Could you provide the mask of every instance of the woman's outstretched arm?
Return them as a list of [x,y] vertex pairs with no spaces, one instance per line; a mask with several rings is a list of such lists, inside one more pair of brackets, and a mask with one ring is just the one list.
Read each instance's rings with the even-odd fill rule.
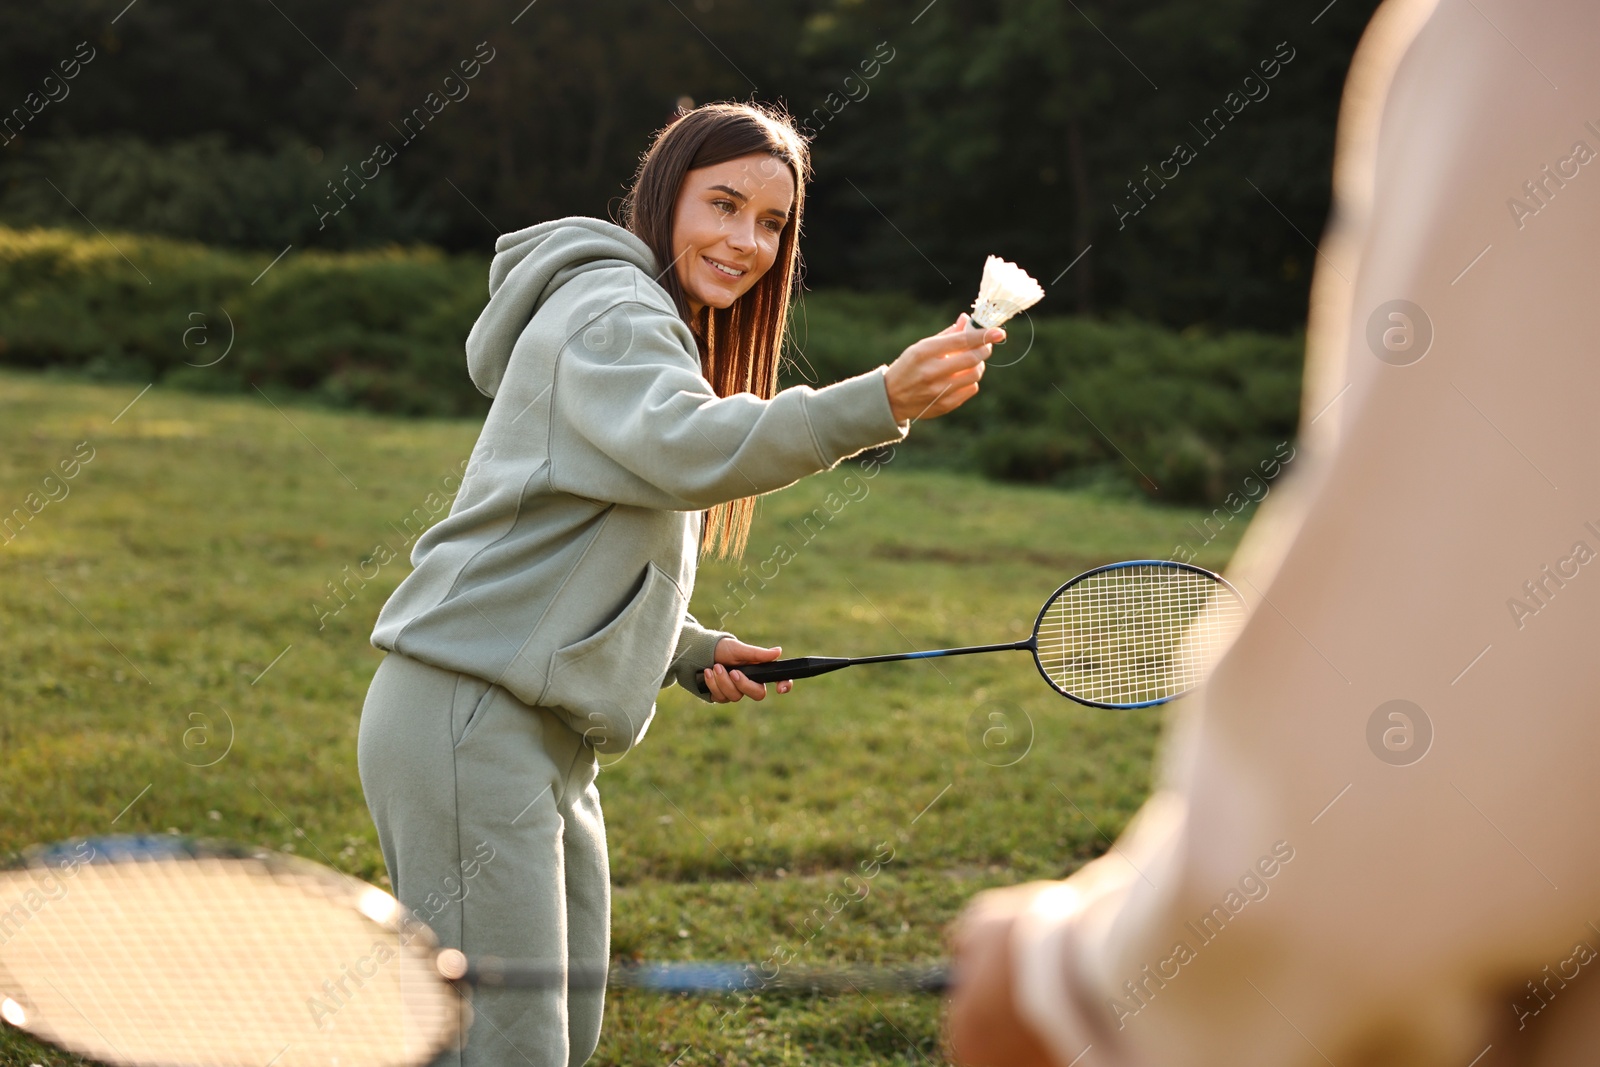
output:
[[[559,353],[552,392],[551,477],[554,488],[597,499],[669,510],[696,510],[782,488],[873,446],[904,440],[912,417],[897,418],[884,365],[820,389],[798,384],[765,401],[748,392],[719,398],[699,370],[687,324],[666,310],[641,302],[624,300],[594,320],[597,326],[578,332]],[[896,373],[924,392],[971,395],[991,345],[974,343],[986,334],[966,330],[939,334],[915,343],[900,357],[919,374]]]

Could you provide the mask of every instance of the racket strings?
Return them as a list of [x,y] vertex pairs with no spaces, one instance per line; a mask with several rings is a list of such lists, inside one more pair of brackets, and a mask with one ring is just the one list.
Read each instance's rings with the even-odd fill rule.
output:
[[1230,588],[1208,573],[1154,563],[1118,567],[1095,573],[1061,591],[1042,611],[1036,635],[1037,655],[1042,671],[1061,692],[1095,703],[1122,706],[1147,704],[1171,698],[1198,685],[1244,618],[1244,604]]
[[14,920],[0,932],[0,997],[9,1021],[49,1041],[109,1064],[202,1064],[289,1067],[337,1061],[395,1065],[422,1062],[460,1026],[457,995],[431,972],[431,948],[361,913],[362,891],[387,896],[331,872],[274,870],[264,863],[237,859],[152,860],[84,864],[67,874],[37,868],[0,873],[0,909]]

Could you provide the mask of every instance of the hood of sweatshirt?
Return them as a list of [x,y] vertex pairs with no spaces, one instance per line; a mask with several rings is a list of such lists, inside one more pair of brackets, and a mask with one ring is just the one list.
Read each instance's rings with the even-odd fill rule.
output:
[[581,215],[552,220],[499,236],[489,274],[489,301],[468,335],[466,353],[469,375],[480,393],[495,397],[518,339],[534,314],[556,289],[584,272],[627,264],[637,267],[653,280],[658,272],[654,255],[642,239],[622,227],[605,220]]

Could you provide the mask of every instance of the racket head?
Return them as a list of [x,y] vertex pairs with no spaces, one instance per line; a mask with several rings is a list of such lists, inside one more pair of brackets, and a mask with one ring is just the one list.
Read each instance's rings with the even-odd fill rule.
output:
[[175,836],[115,836],[81,839],[30,849],[18,864],[0,872],[0,1018],[59,1048],[111,1065],[292,1067],[425,1064],[452,1042],[471,1017],[458,992],[438,975],[434,934],[386,892],[312,862],[263,849]]
[[1199,686],[1248,613],[1239,591],[1218,574],[1190,564],[1167,560],[1134,560],[1103,565],[1080,574],[1059,587],[1043,605],[1035,622],[1031,650],[1040,675],[1060,694],[1090,707],[1132,709],[1162,705]]

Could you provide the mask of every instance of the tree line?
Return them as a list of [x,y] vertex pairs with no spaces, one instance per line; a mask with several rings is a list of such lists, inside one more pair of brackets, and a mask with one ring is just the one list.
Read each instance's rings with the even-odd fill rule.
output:
[[1047,287],[1042,313],[1136,318],[1169,326],[1290,332],[1302,325],[1314,248],[1327,214],[1335,114],[1350,55],[1375,3],[1132,0],[1114,5],[1062,0],[711,0],[250,0],[222,5],[185,0],[64,0],[0,8],[0,223],[141,231],[251,250],[367,248],[400,241],[485,253],[497,234],[567,214],[612,216],[652,132],[682,103],[754,99],[784,105],[812,141],[814,169],[802,241],[807,287],[899,292],[954,309],[971,304],[984,255],[1018,261]]

